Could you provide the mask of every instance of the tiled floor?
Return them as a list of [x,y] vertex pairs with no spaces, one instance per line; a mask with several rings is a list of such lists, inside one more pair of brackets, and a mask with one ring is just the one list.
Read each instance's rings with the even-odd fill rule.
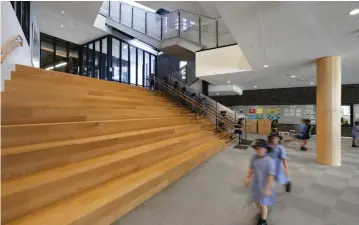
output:
[[[137,208],[112,225],[248,225],[255,224],[252,219],[255,211],[248,203],[248,191],[243,184],[250,158],[253,153],[253,149],[242,150],[233,148],[229,148],[214,157],[186,176]],[[289,194],[284,192],[282,187],[277,186],[277,204],[271,210],[268,220],[270,225],[359,225],[359,148],[350,148],[350,139],[342,139],[342,167],[330,167],[318,165],[315,160],[315,140],[308,144],[313,149],[308,152],[298,152],[298,144],[293,143],[287,148],[289,160],[290,173],[293,184],[293,192]]]

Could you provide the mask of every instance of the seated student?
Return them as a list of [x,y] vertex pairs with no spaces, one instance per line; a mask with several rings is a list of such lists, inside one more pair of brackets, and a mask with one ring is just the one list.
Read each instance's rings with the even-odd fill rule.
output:
[[352,132],[352,139],[353,137],[352,147],[359,147],[357,144],[356,146],[356,140],[359,139],[359,121],[356,121],[354,124],[354,126]]
[[257,139],[252,146],[255,150],[256,154],[252,157],[248,171],[245,183],[245,187],[250,187],[251,193],[251,199],[256,202],[260,209],[260,217],[257,225],[267,225],[266,221],[268,213],[268,206],[275,204],[275,192],[273,186],[273,182],[275,175],[275,168],[274,161],[271,157],[267,155],[267,145],[265,139]]

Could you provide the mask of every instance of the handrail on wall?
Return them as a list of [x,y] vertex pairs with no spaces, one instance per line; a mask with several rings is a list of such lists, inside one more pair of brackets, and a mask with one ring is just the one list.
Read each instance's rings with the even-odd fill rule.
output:
[[22,39],[21,35],[18,35],[11,39],[2,46],[1,47],[1,63],[3,63],[8,56],[18,47],[23,46],[23,37]]

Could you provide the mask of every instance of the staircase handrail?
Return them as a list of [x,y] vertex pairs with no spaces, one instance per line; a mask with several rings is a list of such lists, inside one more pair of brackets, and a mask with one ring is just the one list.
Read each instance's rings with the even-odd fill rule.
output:
[[235,123],[232,121],[228,120],[228,118],[224,117],[218,113],[211,110],[211,109],[204,107],[198,102],[190,98],[182,93],[178,90],[174,88],[162,81],[156,77],[155,76],[151,76],[150,79],[152,79],[155,83],[159,83],[160,85],[168,90],[172,93],[174,93],[182,99],[191,104],[194,105],[203,111],[212,116],[216,118],[216,120],[217,120],[223,123],[229,127],[230,129],[234,129],[235,127]]
[[2,45],[0,50],[1,52],[1,65],[5,60],[17,47],[19,47],[23,46],[23,40],[21,36],[22,35],[18,35],[7,41],[3,46]]
[[[186,84],[178,78],[174,76],[171,74],[169,74],[169,82],[171,83],[172,80],[174,80],[181,84],[181,85],[186,87],[187,90],[189,90],[192,88]],[[227,114],[226,117],[231,120],[231,122],[235,123],[237,122],[237,118],[233,118],[230,114]],[[211,98],[201,93],[197,93],[200,95],[204,95],[207,98],[212,99],[210,100],[216,104],[216,105],[221,103],[219,103]],[[211,104],[207,104],[207,107],[210,107],[212,111],[216,111],[216,109]],[[236,112],[232,110],[229,111],[233,111],[234,114],[236,114]],[[179,73],[179,71],[176,72]],[[228,111],[227,109],[226,111]]]

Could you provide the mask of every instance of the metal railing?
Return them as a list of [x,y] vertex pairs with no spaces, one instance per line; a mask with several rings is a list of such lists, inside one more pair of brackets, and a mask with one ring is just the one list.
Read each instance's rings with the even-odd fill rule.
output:
[[215,111],[210,108],[204,106],[198,101],[188,96],[184,93],[168,84],[168,83],[157,78],[151,75],[150,78],[153,82],[154,88],[160,92],[162,96],[170,98],[174,101],[179,105],[185,106],[189,107],[194,114],[196,121],[201,115],[205,115],[210,118],[214,119],[215,125],[214,134],[225,132],[225,134],[219,137],[222,139],[227,137],[229,138],[228,142],[234,139],[234,132],[236,124],[228,118]]
[[8,56],[18,47],[23,46],[23,40],[21,36],[19,35],[16,36],[7,42],[2,46],[1,47],[1,63],[3,63]]
[[120,1],[104,1],[99,13],[108,18],[131,28],[146,35],[158,40],[166,40],[176,37],[180,37],[192,42],[202,45],[206,49],[219,47],[234,44],[236,43],[229,31],[229,30],[222,18],[211,18],[193,13],[183,10],[176,10],[162,16],[131,5]]

